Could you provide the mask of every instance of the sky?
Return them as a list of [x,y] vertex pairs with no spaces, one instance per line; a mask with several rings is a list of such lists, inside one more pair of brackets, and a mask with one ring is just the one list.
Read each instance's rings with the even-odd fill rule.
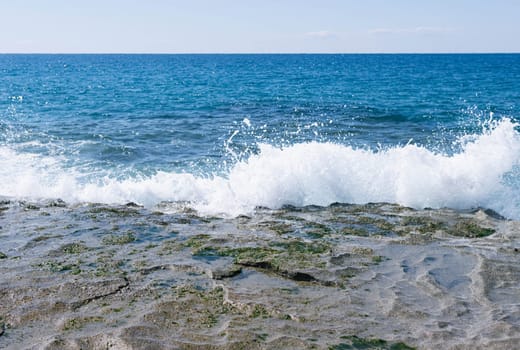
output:
[[343,53],[520,52],[520,0],[292,0],[17,0],[0,0],[0,53]]

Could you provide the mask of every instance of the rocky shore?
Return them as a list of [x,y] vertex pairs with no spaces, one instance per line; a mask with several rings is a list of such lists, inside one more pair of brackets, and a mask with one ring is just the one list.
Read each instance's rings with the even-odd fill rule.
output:
[[131,203],[121,206],[90,204],[71,206],[59,200],[33,203],[4,199],[0,208],[0,348],[13,349],[411,349],[512,349],[520,343],[520,223],[504,219],[492,211],[481,209],[465,212],[446,209],[420,211],[391,204],[341,205],[273,210],[259,208],[253,215],[234,218],[202,217],[181,203],[165,203],[152,211]]

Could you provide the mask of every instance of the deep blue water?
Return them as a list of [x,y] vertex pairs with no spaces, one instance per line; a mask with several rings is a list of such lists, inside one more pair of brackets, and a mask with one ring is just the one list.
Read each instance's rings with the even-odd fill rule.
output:
[[[222,186],[231,188],[232,197],[216,197],[225,202],[233,201],[242,206],[293,204],[329,204],[334,201],[391,200],[405,204],[461,207],[487,205],[510,213],[513,209],[503,209],[496,203],[504,200],[498,192],[516,188],[516,121],[520,114],[520,54],[451,55],[0,55],[0,195],[19,197],[63,197],[72,201],[111,201],[130,200],[150,204],[163,200],[184,200],[207,204],[214,200],[203,193]],[[420,150],[427,150],[429,155],[449,160],[458,155],[469,155],[464,144],[496,130],[497,124],[511,134],[510,144],[500,145],[508,136],[494,135],[497,148],[487,145],[488,150],[498,153],[510,148],[513,154],[499,164],[487,164],[481,159],[472,164],[465,160],[465,167],[478,167],[480,163],[504,170],[497,175],[495,188],[482,180],[463,173],[449,174],[434,183],[428,201],[417,201],[403,193],[418,185],[418,179],[444,171],[443,164],[433,164]],[[321,185],[341,182],[343,177],[363,177],[356,164],[362,164],[363,151],[383,157],[374,160],[375,164],[394,163],[387,176],[400,176],[373,193],[357,194],[347,188],[327,189],[331,193],[327,198],[313,195]],[[295,183],[248,183],[244,180],[233,183],[233,174],[252,163],[256,156],[268,162],[258,167],[271,169],[263,177],[279,178],[281,172]],[[437,182],[449,186],[458,181],[472,188],[460,196],[475,195],[461,204],[446,197],[436,198]],[[320,168],[333,177],[325,184],[301,177]],[[432,167],[412,180],[395,173],[427,166]],[[261,188],[262,193],[240,194],[236,186]],[[228,183],[214,183],[201,189],[200,178],[212,179],[216,177]],[[396,157],[407,162],[401,164],[388,158],[391,150],[403,153]],[[289,153],[295,145],[307,145],[308,149],[296,154]],[[271,155],[262,145],[270,145],[284,153]],[[243,174],[244,179],[252,178],[259,170],[250,169]],[[89,185],[95,186],[105,196],[94,196]],[[333,167],[341,163],[351,172],[343,173]],[[188,185],[181,182],[180,175],[193,176]],[[295,168],[285,169],[284,164],[295,161]],[[274,201],[264,190],[279,194]],[[415,147],[416,153],[409,154],[407,144]],[[329,146],[342,146],[337,154]],[[348,158],[347,153],[353,149],[355,158]],[[282,190],[292,186],[296,188],[284,194]],[[393,193],[386,193],[385,187],[394,187]],[[166,179],[157,179],[157,174],[168,175]],[[124,181],[136,182],[130,189]],[[344,185],[360,187],[357,182]],[[367,174],[379,171],[371,168]]]

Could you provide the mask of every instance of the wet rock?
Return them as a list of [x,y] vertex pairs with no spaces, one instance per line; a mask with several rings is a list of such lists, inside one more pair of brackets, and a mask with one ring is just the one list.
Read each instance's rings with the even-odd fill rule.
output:
[[345,341],[345,342],[332,346],[328,349],[335,350],[360,349],[397,350],[411,350],[416,349],[409,346],[404,343],[400,342],[395,343],[391,342],[381,339],[370,339],[362,338],[355,336],[342,336],[341,339]]
[[230,278],[236,276],[242,272],[242,267],[238,265],[232,264],[221,267],[216,268],[210,270],[210,277],[213,279],[217,280],[221,280],[226,278]]
[[481,208],[479,208],[471,212],[474,214],[478,217],[481,213],[488,217],[493,219],[496,220],[506,220],[506,218],[495,211],[491,209]]
[[67,206],[66,202],[61,199],[57,199],[53,200],[46,201],[42,204],[46,205],[44,206],[50,208],[55,207],[60,208],[64,208]]
[[26,211],[27,210],[40,210],[40,206],[35,203],[21,202],[20,203]]
[[126,206],[127,205],[121,206],[117,206],[95,205],[90,205],[87,212],[92,218],[95,218],[107,216],[124,218],[133,217],[139,215],[139,206],[132,206],[134,205]]
[[68,299],[73,308],[79,308],[93,301],[98,300],[117,293],[129,285],[129,281],[125,278],[113,278],[109,279],[97,280],[90,281],[78,287],[76,284],[65,284],[62,288],[62,293],[70,293]]

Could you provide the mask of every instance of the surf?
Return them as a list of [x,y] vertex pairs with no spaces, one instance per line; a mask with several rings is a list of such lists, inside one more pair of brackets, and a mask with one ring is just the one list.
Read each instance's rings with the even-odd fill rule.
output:
[[162,202],[185,202],[202,214],[232,216],[250,213],[258,207],[279,208],[285,205],[301,206],[312,205],[326,206],[336,202],[361,204],[371,202],[388,202],[416,208],[442,208],[467,209],[479,207],[490,208],[509,218],[520,219],[520,189],[516,180],[519,174],[520,148],[520,136],[516,130],[518,125],[508,118],[488,123],[481,133],[465,135],[457,140],[461,150],[450,155],[410,143],[377,150],[330,142],[305,142],[279,147],[265,143],[258,144],[258,152],[235,162],[224,175],[210,172],[204,175],[181,172],[158,171],[152,175],[134,174],[130,176],[96,175],[85,173],[85,169],[63,166],[66,160],[59,156],[49,156],[17,151],[6,145],[0,147],[0,195],[5,197],[38,199],[59,198],[71,203],[98,203],[117,204],[134,202],[151,208]]

